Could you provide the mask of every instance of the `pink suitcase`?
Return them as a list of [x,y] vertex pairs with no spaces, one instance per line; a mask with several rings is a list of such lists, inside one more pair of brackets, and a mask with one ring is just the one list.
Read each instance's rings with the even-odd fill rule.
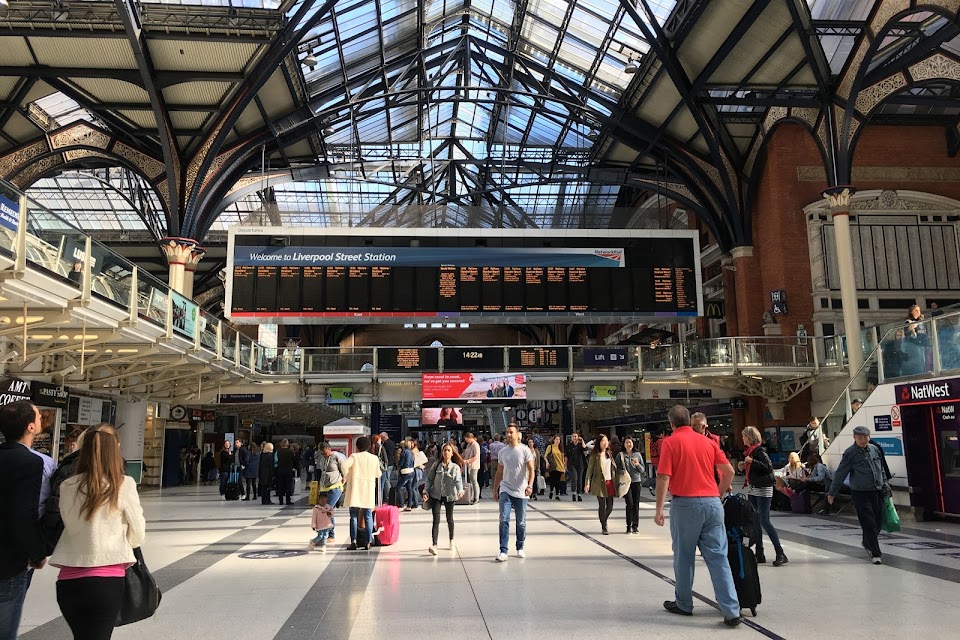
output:
[[381,505],[374,510],[375,528],[377,531],[377,540],[380,546],[387,546],[396,543],[399,537],[400,519],[399,509],[395,506],[389,505]]

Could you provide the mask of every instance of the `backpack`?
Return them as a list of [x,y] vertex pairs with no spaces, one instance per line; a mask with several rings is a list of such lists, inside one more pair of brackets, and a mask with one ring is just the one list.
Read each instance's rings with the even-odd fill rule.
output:
[[753,546],[760,539],[760,519],[757,511],[744,494],[730,494],[723,500],[724,518],[724,524],[728,531],[734,530],[749,546]]

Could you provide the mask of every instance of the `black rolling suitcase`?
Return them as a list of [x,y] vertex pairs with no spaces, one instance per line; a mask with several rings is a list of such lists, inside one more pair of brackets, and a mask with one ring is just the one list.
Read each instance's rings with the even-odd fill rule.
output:
[[238,472],[235,465],[232,465],[230,475],[224,488],[226,501],[232,501],[239,500],[241,495],[243,494],[243,489]]
[[744,544],[744,539],[739,529],[728,529],[728,558],[741,609],[749,609],[752,615],[756,617],[756,608],[761,602],[762,596],[757,563],[755,554],[752,549]]

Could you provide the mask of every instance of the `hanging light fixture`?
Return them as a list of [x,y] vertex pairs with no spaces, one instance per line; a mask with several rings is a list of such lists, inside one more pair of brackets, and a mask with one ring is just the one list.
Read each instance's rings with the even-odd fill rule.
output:
[[323,125],[322,132],[324,136],[331,136],[336,132],[329,122],[325,122]]
[[316,67],[318,63],[317,59],[311,51],[303,60],[303,64],[307,66],[308,68],[312,70]]
[[627,64],[624,69],[625,73],[630,74],[634,74],[636,73],[641,69],[639,64],[633,55],[631,55]]

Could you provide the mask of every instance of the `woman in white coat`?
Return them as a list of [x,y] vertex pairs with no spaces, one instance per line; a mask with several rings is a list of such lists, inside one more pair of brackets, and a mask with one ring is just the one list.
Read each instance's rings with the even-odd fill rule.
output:
[[56,590],[58,604],[75,638],[87,640],[106,640],[111,637],[124,597],[126,568],[135,563],[134,549],[143,543],[145,536],[145,520],[134,480],[124,473],[119,441],[113,426],[102,424],[85,432],[76,474],[63,481],[60,490],[60,511],[64,524],[64,531],[49,562],[60,569]]
[[358,521],[362,511],[367,532],[366,543],[362,546],[369,551],[373,532],[373,510],[376,506],[376,488],[382,473],[378,457],[368,452],[370,445],[370,438],[363,436],[356,440],[356,451],[343,464],[346,488],[344,501],[350,512],[350,531],[351,543],[347,550],[356,550],[358,546]]

